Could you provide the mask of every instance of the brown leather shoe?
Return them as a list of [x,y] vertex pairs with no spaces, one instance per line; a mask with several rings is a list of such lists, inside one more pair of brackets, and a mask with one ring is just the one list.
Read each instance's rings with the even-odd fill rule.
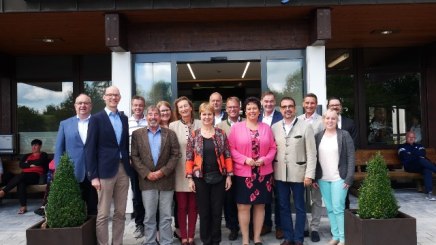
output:
[[303,245],[303,243],[297,241],[293,243],[295,244],[293,245]]
[[294,243],[290,241],[285,240],[279,245],[294,245]]
[[272,231],[271,227],[269,227],[264,225],[262,228],[260,235],[262,236],[271,232]]
[[282,229],[278,228],[276,228],[275,235],[276,239],[280,240],[284,238],[284,234]]

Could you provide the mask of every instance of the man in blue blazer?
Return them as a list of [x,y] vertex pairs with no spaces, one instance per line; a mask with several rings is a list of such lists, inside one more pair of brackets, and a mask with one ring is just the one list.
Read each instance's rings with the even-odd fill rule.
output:
[[84,150],[87,137],[88,125],[91,115],[92,105],[91,98],[85,94],[80,94],[76,99],[74,104],[76,115],[61,122],[58,131],[55,149],[55,153],[54,157],[56,166],[59,164],[61,156],[65,153],[71,158],[74,164],[74,171],[76,179],[80,183],[80,187],[82,194],[82,199],[86,202],[88,215],[97,215],[97,192],[92,186],[90,181],[86,178],[85,150]]
[[[283,119],[283,117],[281,113],[275,110],[276,102],[274,92],[268,91],[262,94],[261,100],[262,108],[262,112],[259,117],[258,121],[265,123],[271,126]],[[272,224],[272,211],[271,204],[265,204],[265,215],[264,224],[262,228],[261,235],[264,235],[271,232]],[[278,239],[283,239],[283,232],[281,228],[280,213],[280,208],[279,208],[277,195],[274,195],[274,202],[276,203],[274,213],[275,211],[275,215],[276,237]],[[276,189],[274,187],[274,194],[276,193]]]
[[90,119],[88,130],[88,136],[85,148],[86,155],[87,175],[98,194],[98,211],[96,225],[97,244],[109,245],[109,236],[108,227],[111,204],[113,198],[114,204],[114,212],[112,226],[112,244],[117,245],[123,244],[123,237],[125,222],[125,215],[129,185],[129,176],[131,172],[131,167],[129,161],[129,141],[128,118],[117,109],[121,97],[118,87],[112,86],[106,89],[103,98],[105,102],[106,106],[103,110],[93,115]]
[[261,98],[262,108],[262,112],[259,116],[258,122],[263,122],[271,126],[277,122],[283,119],[283,117],[281,113],[275,110],[276,101],[275,100],[275,96],[272,92],[268,91],[264,93],[263,93]]

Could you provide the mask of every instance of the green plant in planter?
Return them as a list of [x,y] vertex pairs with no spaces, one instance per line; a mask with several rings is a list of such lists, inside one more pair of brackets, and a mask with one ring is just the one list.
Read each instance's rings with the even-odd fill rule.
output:
[[85,221],[87,217],[87,213],[85,203],[81,197],[81,193],[79,185],[74,174],[74,167],[72,162],[68,155],[64,154],[61,158],[56,170],[55,176],[50,188],[50,190],[46,207],[46,216],[48,227],[52,228],[73,227],[82,225]]
[[385,219],[397,217],[399,206],[392,190],[387,168],[384,159],[378,151],[374,157],[370,159],[367,165],[367,176],[359,190],[358,204],[359,208],[357,214],[364,219]]

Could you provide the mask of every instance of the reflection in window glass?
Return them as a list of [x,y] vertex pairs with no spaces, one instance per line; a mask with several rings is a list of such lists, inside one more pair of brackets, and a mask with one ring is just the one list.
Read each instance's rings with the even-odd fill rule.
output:
[[298,106],[303,99],[303,61],[300,59],[295,59],[291,60],[267,60],[267,84],[268,90],[274,93],[276,97],[276,106],[278,107],[280,100],[284,97],[288,96],[293,98],[297,103],[297,114],[301,114],[302,110],[301,106]]
[[91,98],[93,106],[91,113],[92,114],[101,110],[104,109],[105,105],[103,98],[105,90],[108,87],[112,85],[111,81],[84,81],[84,93],[88,95]]
[[33,139],[37,138],[43,141],[42,150],[49,153],[53,153],[59,122],[69,117],[74,114],[73,82],[33,82],[31,83],[17,82],[17,120],[20,144],[19,151],[21,154],[31,152],[31,148],[30,143]]
[[155,104],[161,100],[171,101],[172,94],[171,87],[171,62],[162,62],[158,63],[135,63],[135,72],[136,94],[144,97],[147,105]]
[[421,135],[420,128],[421,109],[420,100],[420,94],[419,90],[421,78],[419,73],[408,73],[395,72],[391,73],[369,73],[365,74],[365,90],[366,96],[368,127],[368,145],[388,145],[404,143],[406,131],[411,129],[419,131],[419,135]]
[[354,79],[352,74],[327,74],[327,98],[332,97],[339,97],[342,101],[342,115],[343,115],[349,118],[354,119]]

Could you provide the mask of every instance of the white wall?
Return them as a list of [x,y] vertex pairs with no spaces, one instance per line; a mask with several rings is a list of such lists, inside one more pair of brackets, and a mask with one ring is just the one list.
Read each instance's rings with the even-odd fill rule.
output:
[[112,52],[112,85],[113,85],[119,88],[121,96],[121,100],[118,107],[119,111],[124,111],[125,115],[130,116],[131,114],[131,102],[130,104],[131,99],[133,78],[132,77],[132,60],[130,52]]
[[324,112],[326,109],[327,96],[326,91],[326,75],[325,52],[325,46],[308,46],[306,49],[306,65],[307,93],[313,93],[317,95],[318,99],[318,104],[322,105],[322,111]]

